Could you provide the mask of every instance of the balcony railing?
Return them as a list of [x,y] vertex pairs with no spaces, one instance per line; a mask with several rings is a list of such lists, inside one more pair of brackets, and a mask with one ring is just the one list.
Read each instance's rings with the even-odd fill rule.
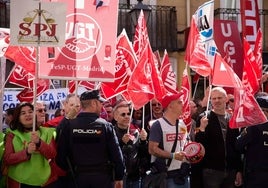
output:
[[[171,6],[153,6],[149,5],[151,12],[149,17],[147,21],[147,27],[150,43],[153,50],[162,50],[166,49],[168,51],[178,51],[177,32],[177,21],[176,8]],[[130,40],[132,40],[135,32],[135,28],[132,22],[130,17],[129,12],[135,5],[119,4],[118,28],[118,33],[119,35],[124,27],[126,31]]]
[[9,20],[10,11],[9,10],[9,3],[6,1],[0,0],[0,27],[9,28],[10,21]]

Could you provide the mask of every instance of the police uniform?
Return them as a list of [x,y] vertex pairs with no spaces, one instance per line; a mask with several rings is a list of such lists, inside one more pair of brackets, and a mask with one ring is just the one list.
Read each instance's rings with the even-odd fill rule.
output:
[[[58,141],[58,153],[56,161],[60,167],[69,172],[73,181],[77,185],[73,185],[70,187],[88,188],[109,187],[113,187],[113,180],[123,180],[124,170],[123,157],[120,149],[119,144],[112,125],[103,119],[99,118],[99,115],[95,113],[85,112],[81,112],[75,119],[66,121],[69,123],[63,126],[62,132]],[[87,95],[81,95],[80,100],[99,99],[99,93],[96,98],[92,93]]]
[[[244,129],[239,137],[238,137],[236,145],[239,150],[244,153],[245,161],[245,175],[244,182],[246,188],[268,188],[268,183],[267,179],[268,175],[268,121],[266,123],[248,127]],[[268,96],[262,97],[257,98],[257,101],[262,109],[267,108],[268,110]]]

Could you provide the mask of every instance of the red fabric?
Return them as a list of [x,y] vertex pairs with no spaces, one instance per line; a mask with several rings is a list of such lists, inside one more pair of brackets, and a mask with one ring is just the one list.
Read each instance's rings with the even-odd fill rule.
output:
[[212,80],[212,85],[226,87],[238,87],[239,85],[239,79],[235,72],[233,70],[224,60],[219,53],[216,53],[215,58],[213,73]]
[[12,46],[10,44],[6,51],[4,56],[8,59],[12,61],[16,64],[21,66],[28,72],[34,75],[35,73],[35,67],[36,55],[36,51],[34,47],[13,46]]
[[157,67],[157,65],[154,60],[154,55],[151,48],[149,41],[148,44],[145,49],[144,53],[148,53],[148,63],[151,68],[151,75],[153,82],[152,82],[155,95],[155,98],[160,102],[161,102],[163,97],[166,95],[167,91],[165,88],[164,84],[159,71]]
[[206,58],[204,45],[201,41],[199,31],[195,22],[195,18],[193,16],[191,23],[191,25],[188,40],[186,49],[185,54],[185,60],[186,62],[189,66],[192,69],[200,75],[205,77],[211,74],[211,67],[209,62],[207,58]]
[[44,127],[54,127],[58,126],[61,121],[64,117],[65,116],[60,116],[56,117],[48,121],[43,124]]
[[167,51],[165,50],[161,65],[160,70],[160,74],[165,88],[167,92],[172,93],[177,93],[178,91],[178,87],[176,79],[176,75],[172,68],[171,63],[170,63]]
[[260,108],[254,97],[247,89],[243,88],[234,88],[235,107],[233,113],[233,115],[231,119],[229,124],[231,128],[238,128],[251,126],[267,122],[267,119],[263,112]]
[[145,47],[149,40],[148,32],[147,31],[146,20],[145,20],[143,11],[141,10],[138,20],[135,30],[135,32],[133,44],[133,48],[136,54],[138,62],[141,57]]
[[[25,101],[28,102],[32,102],[33,100],[34,95],[33,90],[33,86],[30,86],[30,88],[26,88],[23,90],[18,94],[17,95],[17,99],[21,102]],[[49,90],[49,80],[45,80],[39,79],[37,82],[37,86],[36,95],[37,97],[47,90],[48,88]],[[31,84],[31,83],[32,82],[28,83]]]
[[242,32],[243,38],[246,38],[249,42],[252,49],[254,48],[257,32],[256,32],[260,27],[260,18],[258,4],[258,0],[240,0],[240,10],[241,18]]
[[256,60],[252,50],[250,47],[249,43],[245,40],[244,41],[244,61],[243,72],[243,76],[242,81],[245,86],[252,94],[253,95],[257,93],[260,89],[260,83],[257,78],[255,70],[259,68],[256,62]]
[[168,94],[164,96],[161,103],[163,108],[163,109],[167,108],[170,103],[175,100],[180,99],[183,101],[182,97],[183,95],[183,94],[181,91],[180,93],[172,94]]
[[70,93],[74,93],[76,88],[76,83],[79,84],[80,82],[81,81],[77,81],[72,80],[68,81],[69,94]]
[[188,133],[189,132],[191,128],[191,122],[192,120],[191,115],[189,102],[190,100],[190,84],[188,76],[187,68],[185,68],[183,72],[182,82],[181,87],[181,91],[183,94],[183,113],[182,118],[187,128]]
[[149,63],[150,59],[148,56],[148,50],[149,49],[145,50],[139,61],[137,65],[133,71],[131,76],[129,80],[129,83],[127,88],[129,96],[133,104],[134,109],[139,109],[152,99],[154,98],[154,92],[152,75],[152,71],[153,67],[152,68],[152,63]]
[[262,77],[262,69],[263,65],[262,52],[262,41],[263,39],[261,29],[259,29],[258,32],[255,45],[254,50],[254,54],[256,61],[256,66],[254,66],[254,70],[255,70],[258,81],[260,82]]
[[116,51],[117,51],[116,55],[115,72],[115,78],[114,82],[111,83],[107,82],[103,82],[101,86],[102,87],[102,91],[106,99],[107,98],[111,98],[117,95],[126,91],[130,76],[132,73],[137,62],[137,58],[132,46],[129,40],[125,31],[124,29],[121,34],[118,36],[117,40]]
[[25,70],[22,66],[18,65],[13,65],[16,67],[11,72],[9,76],[9,82],[13,84],[17,85],[21,87],[28,88],[30,87],[29,83],[30,81],[33,82],[34,78],[34,76],[30,73]]

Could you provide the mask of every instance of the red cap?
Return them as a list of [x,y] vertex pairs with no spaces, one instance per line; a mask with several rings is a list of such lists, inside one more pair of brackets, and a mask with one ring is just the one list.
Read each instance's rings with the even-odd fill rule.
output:
[[162,102],[162,106],[164,110],[172,101],[179,99],[182,101],[183,101],[181,97],[182,95],[183,97],[183,93],[181,92],[180,92],[176,94],[168,94],[163,97]]

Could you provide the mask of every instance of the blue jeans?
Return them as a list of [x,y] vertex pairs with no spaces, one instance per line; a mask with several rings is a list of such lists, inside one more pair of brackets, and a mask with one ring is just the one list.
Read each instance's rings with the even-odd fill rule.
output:
[[190,188],[189,180],[189,176],[185,177],[185,183],[186,184],[182,185],[175,184],[173,178],[169,178],[165,179],[167,180],[167,188]]

